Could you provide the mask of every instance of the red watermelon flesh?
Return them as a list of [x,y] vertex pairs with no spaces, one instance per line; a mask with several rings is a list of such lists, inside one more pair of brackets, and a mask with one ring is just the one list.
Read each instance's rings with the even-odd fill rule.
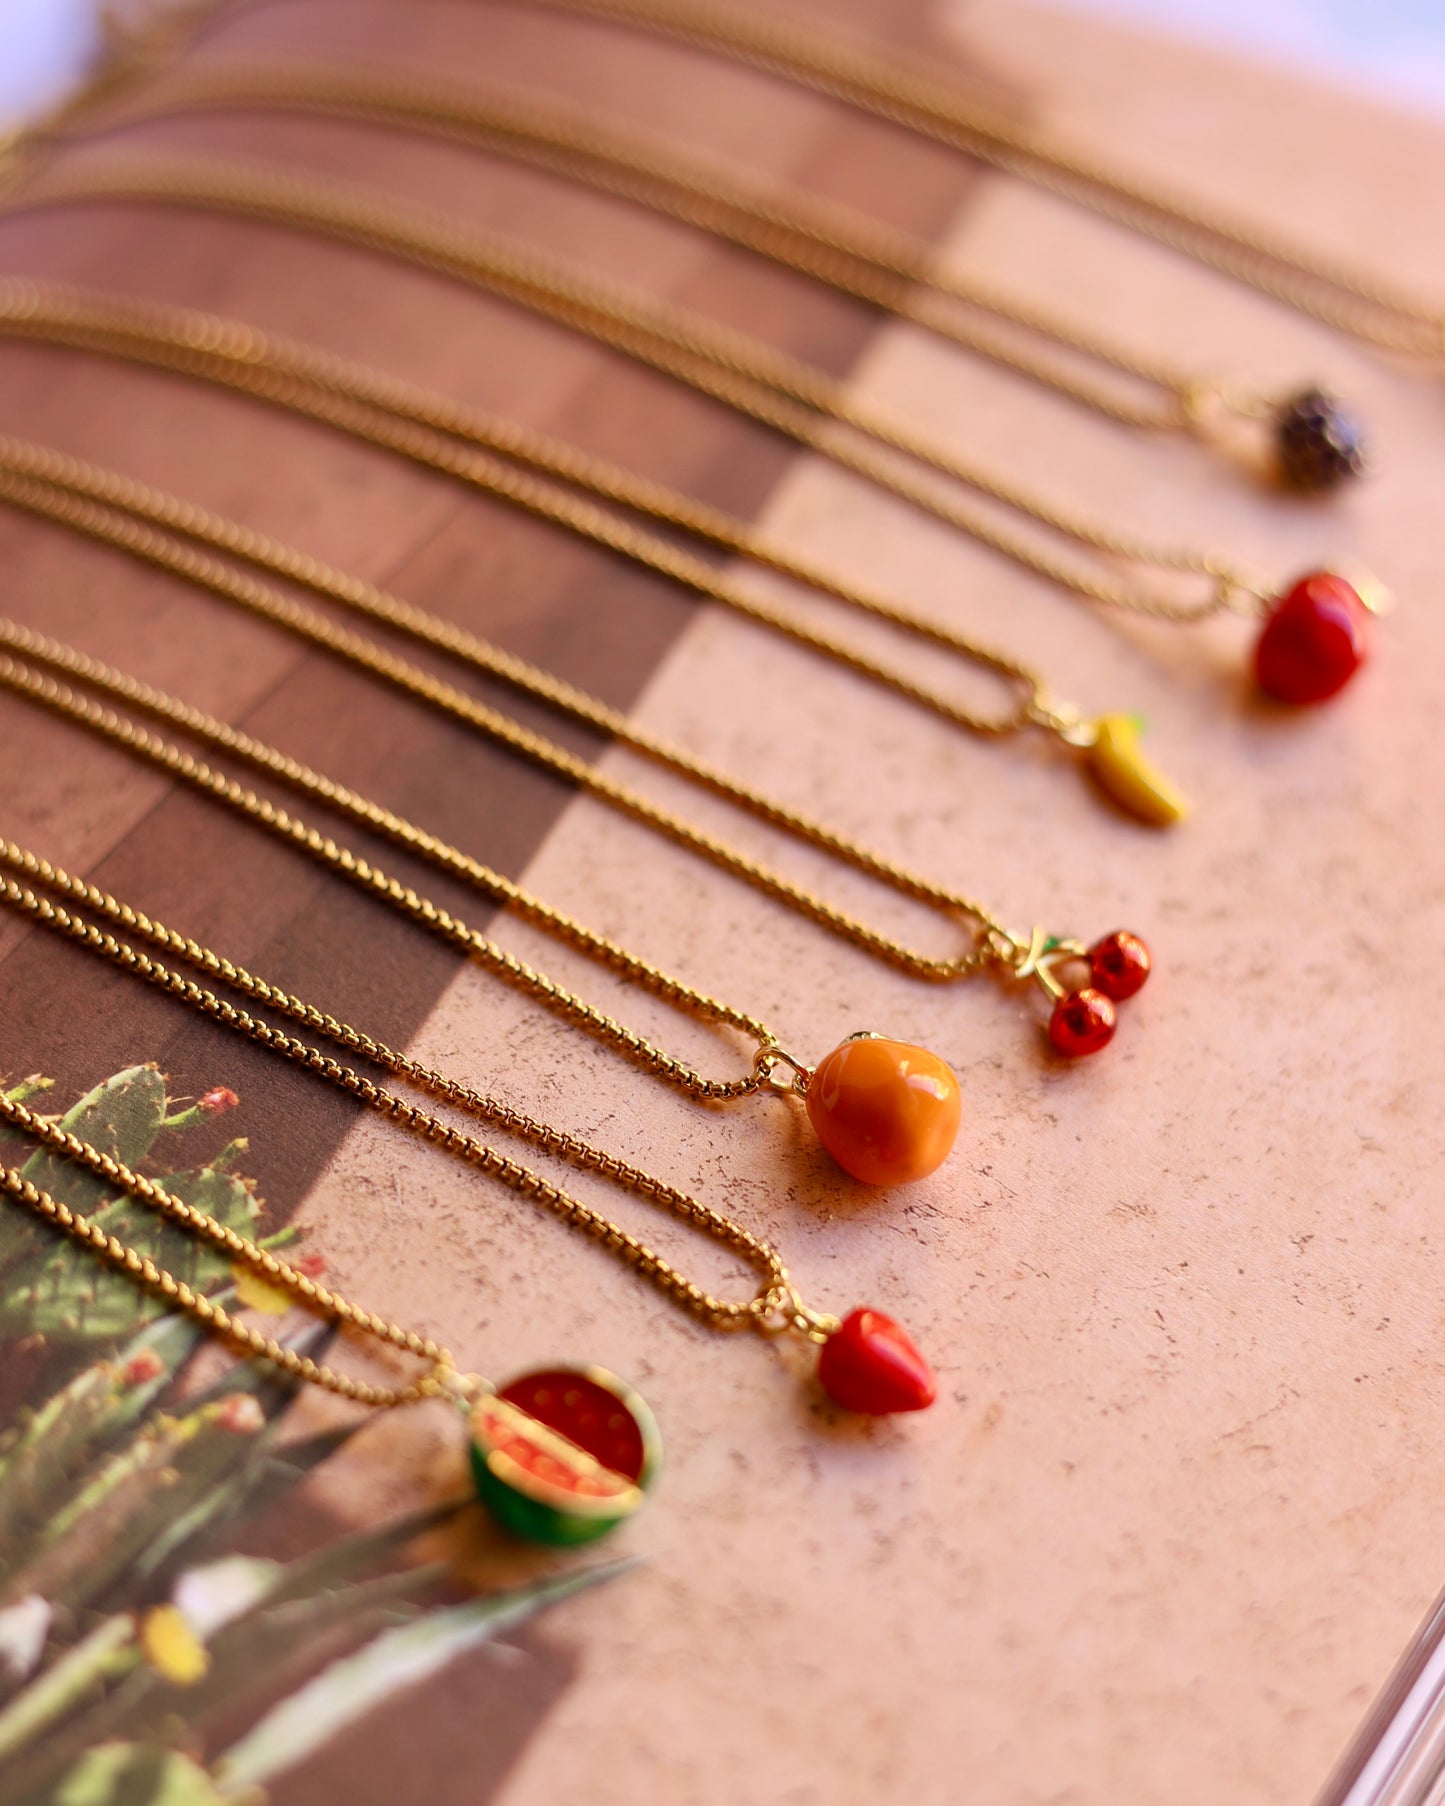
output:
[[649,1463],[649,1451],[640,1425],[614,1393],[586,1374],[571,1368],[528,1373],[499,1389],[497,1396],[522,1410],[593,1457],[606,1468],[637,1485],[641,1483]]

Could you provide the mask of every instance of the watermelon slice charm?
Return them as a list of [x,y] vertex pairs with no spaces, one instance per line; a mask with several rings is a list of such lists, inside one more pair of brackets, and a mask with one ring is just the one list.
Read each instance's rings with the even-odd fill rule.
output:
[[554,1546],[571,1546],[599,1538],[639,1510],[660,1462],[660,1437],[653,1414],[640,1395],[606,1370],[551,1368],[528,1373],[474,1400],[469,1416],[473,1473],[480,1498],[500,1524],[521,1538]]

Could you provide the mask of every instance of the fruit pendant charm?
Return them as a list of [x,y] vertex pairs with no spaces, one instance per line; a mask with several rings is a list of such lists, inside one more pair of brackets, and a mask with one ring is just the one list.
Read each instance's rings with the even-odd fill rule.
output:
[[1091,718],[1071,704],[1040,695],[1029,708],[1028,718],[1036,725],[1053,734],[1081,757],[1082,766],[1099,790],[1124,813],[1149,826],[1166,827],[1186,818],[1190,811],[1186,797],[1154,767],[1139,745],[1145,724],[1139,716],[1116,713]]
[[927,1409],[936,1400],[937,1384],[933,1371],[904,1328],[891,1317],[870,1308],[857,1308],[841,1319],[807,1308],[780,1266],[776,1286],[755,1304],[754,1325],[765,1334],[792,1333],[818,1346],[817,1379],[824,1393],[840,1408],[864,1416],[884,1416]]
[[1345,687],[1368,655],[1368,614],[1379,610],[1378,596],[1368,604],[1355,585],[1338,575],[1324,571],[1307,574],[1273,604],[1257,641],[1254,658],[1255,676],[1260,688],[1274,699],[1297,707],[1325,702]]
[[842,1408],[862,1415],[879,1416],[925,1409],[934,1403],[938,1389],[933,1372],[905,1330],[895,1320],[879,1312],[861,1308],[850,1313],[826,1339],[819,1354],[818,1380],[829,1397]]
[[1363,473],[1365,466],[1363,435],[1357,422],[1335,397],[1316,387],[1310,387],[1283,400],[1274,414],[1275,455],[1279,480],[1296,491],[1317,493],[1333,489]]
[[601,1367],[544,1369],[523,1375],[495,1391],[477,1390],[470,1401],[469,1426],[474,1477],[480,1498],[500,1525],[526,1540],[557,1546],[578,1545],[606,1534],[639,1509],[660,1464],[660,1436],[651,1410],[636,1392]]
[[760,1049],[756,1067],[763,1079],[777,1084],[780,1068],[792,1073],[782,1087],[802,1098],[811,1124],[824,1148],[846,1172],[867,1185],[899,1185],[923,1178],[940,1167],[955,1143],[961,1118],[961,1100],[957,1077],[942,1059],[925,1049],[865,1031],[852,1035],[814,1067],[803,1065],[772,1043]]
[[[1113,1039],[1118,1019],[1116,1005],[1134,996],[1147,981],[1153,962],[1143,939],[1126,930],[1119,930],[1090,945],[1049,935],[1037,926],[1026,941],[995,935],[992,952],[1000,968],[1016,981],[1034,979],[1053,1003],[1047,1031],[1051,1046],[1064,1057],[1074,1059],[1101,1051]],[[1071,989],[1058,974],[1071,967],[1085,981]]]
[[1161,827],[1172,825],[1188,816],[1190,806],[1176,787],[1161,775],[1143,753],[1139,743],[1143,727],[1141,718],[1111,713],[1090,724],[1093,736],[1083,742],[1088,772],[1100,789],[1123,811],[1144,824]]

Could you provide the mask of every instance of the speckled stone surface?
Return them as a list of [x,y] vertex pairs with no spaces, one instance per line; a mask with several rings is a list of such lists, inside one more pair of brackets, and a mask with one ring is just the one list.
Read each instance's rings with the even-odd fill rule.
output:
[[[449,1299],[519,1361],[573,1347],[618,1364],[647,1388],[668,1434],[671,1469],[648,1519],[627,1537],[647,1569],[568,1614],[580,1672],[503,1795],[506,1802],[949,1800],[1250,1805],[1310,1798],[1439,1583],[1438,1514],[1440,1025],[1430,968],[1443,877],[1435,780],[1442,656],[1437,498],[1445,464],[1438,390],[1193,267],[1016,185],[991,180],[950,240],[960,263],[1068,301],[1165,355],[1280,384],[1325,374],[1367,413],[1379,446],[1379,478],[1328,509],[1267,499],[1186,446],[1113,434],[899,328],[882,334],[856,385],[1086,508],[1164,539],[1224,543],[1282,579],[1331,553],[1364,557],[1401,595],[1376,664],[1335,710],[1297,720],[1255,706],[1241,680],[1246,628],[1150,632],[1097,617],[812,463],[796,470],[766,518],[783,535],[1037,658],[1083,704],[1144,710],[1157,755],[1195,796],[1197,819],[1164,840],[1104,814],[1070,771],[1038,751],[976,745],[735,622],[705,616],[676,648],[640,705],[639,719],[1024,921],[1092,934],[1126,923],[1149,937],[1159,969],[1106,1057],[1065,1071],[1042,1057],[1032,1010],[986,989],[917,989],[585,803],[568,810],[527,881],[773,1021],[789,1042],[820,1052],[853,1026],[876,1026],[938,1047],[964,1075],[966,1128],[952,1167],[892,1199],[840,1185],[779,1105],[704,1115],[578,1052],[569,1037],[469,974],[423,1029],[421,1051],[508,1086],[776,1235],[818,1305],[876,1304],[902,1317],[940,1367],[943,1397],[929,1417],[872,1427],[833,1423],[777,1350],[709,1338],[575,1247],[415,1155],[400,1160],[401,1192],[444,1230]],[[1313,96],[1282,81],[1028,8],[983,4],[950,15],[967,50],[1036,89],[1041,117],[1107,142],[1114,152],[1445,291],[1436,131],[1361,109],[1344,130],[1319,133]],[[350,1145],[311,1208],[355,1232],[355,1188],[384,1156],[370,1127]],[[390,1303],[444,1312],[429,1280],[400,1270]],[[908,921],[853,880],[826,875],[829,893]],[[665,1013],[632,1001],[628,1019],[669,1031]],[[538,1276],[564,1327],[537,1320]]]

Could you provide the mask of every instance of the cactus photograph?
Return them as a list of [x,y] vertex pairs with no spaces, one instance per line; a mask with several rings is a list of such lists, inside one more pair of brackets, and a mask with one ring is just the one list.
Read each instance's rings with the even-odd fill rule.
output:
[[[619,1572],[621,1562],[574,1566],[506,1590],[469,1594],[446,1559],[417,1559],[414,1549],[477,1506],[462,1496],[374,1528],[328,1536],[284,1557],[266,1553],[267,1530],[324,1464],[338,1460],[361,1424],[299,1431],[291,1421],[298,1383],[247,1361],[205,1362],[206,1331],[10,1203],[0,1219],[0,1361],[6,1394],[0,1444],[0,1799],[8,1806],[205,1806],[286,1798],[285,1783],[374,1712],[550,1605]],[[298,1239],[294,1228],[266,1236],[264,1203],[242,1170],[248,1142],[236,1137],[199,1162],[189,1153],[199,1130],[240,1107],[236,1093],[220,1084],[192,1101],[174,1101],[157,1066],[143,1063],[112,1074],[55,1118],[68,1129],[226,1223],[273,1246]],[[333,1332],[131,1197],[108,1197],[104,1182],[42,1152],[25,1165],[26,1176],[215,1300],[271,1315],[282,1345],[315,1354]],[[9,1087],[11,1098],[48,1101],[52,1083],[36,1075]]]

